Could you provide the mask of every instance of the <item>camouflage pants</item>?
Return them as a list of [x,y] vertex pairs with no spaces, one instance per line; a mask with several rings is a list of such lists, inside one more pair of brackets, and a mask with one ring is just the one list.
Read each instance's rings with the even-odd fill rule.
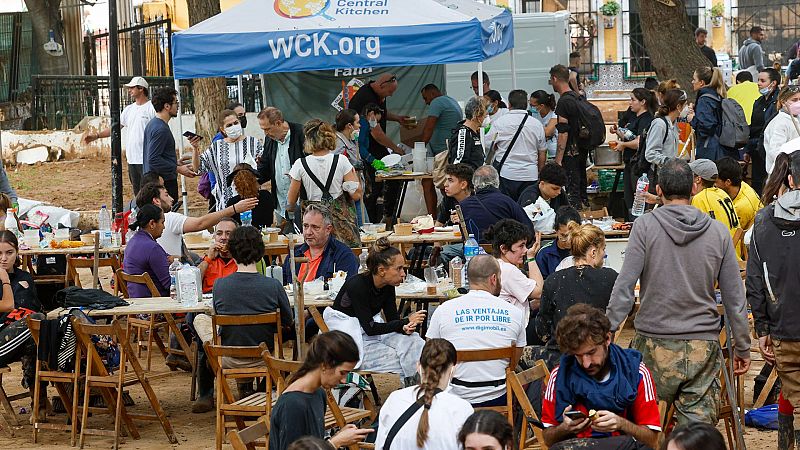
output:
[[773,342],[776,366],[781,383],[781,390],[784,397],[795,407],[794,412],[794,430],[800,430],[800,394],[800,360],[800,342],[782,340],[773,338]]
[[721,367],[719,345],[718,341],[668,339],[643,336],[637,333],[632,342],[631,347],[642,352],[643,361],[652,374],[659,400],[675,406],[677,424],[680,425],[695,421],[705,422],[713,425],[717,424],[720,405],[720,386],[718,377]]

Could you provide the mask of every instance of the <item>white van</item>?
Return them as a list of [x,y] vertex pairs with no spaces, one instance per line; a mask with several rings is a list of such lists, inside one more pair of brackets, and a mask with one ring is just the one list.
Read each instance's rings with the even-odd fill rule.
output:
[[[529,94],[536,90],[542,89],[553,92],[548,84],[550,68],[557,64],[568,65],[570,49],[569,18],[569,11],[557,11],[559,12],[517,14],[513,15],[515,64],[517,77],[516,88],[525,90]],[[462,103],[475,94],[471,88],[470,75],[477,70],[477,63],[446,64],[446,93]],[[491,88],[498,91],[504,99],[512,89],[511,64],[511,52],[509,51],[483,62],[483,70],[489,74]]]

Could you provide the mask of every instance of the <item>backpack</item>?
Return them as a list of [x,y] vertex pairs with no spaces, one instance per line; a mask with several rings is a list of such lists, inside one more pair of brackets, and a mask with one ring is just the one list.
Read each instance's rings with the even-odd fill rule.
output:
[[729,148],[739,148],[745,146],[749,139],[749,127],[743,109],[739,103],[734,100],[729,98],[721,99],[710,94],[704,94],[700,97],[708,97],[720,102],[721,106],[721,119],[718,133],[720,145]]
[[[632,166],[632,174],[637,178],[644,173],[650,173],[652,166],[650,162],[646,160],[645,156],[646,152],[646,144],[650,126],[653,126],[651,121],[651,125],[641,133],[639,141],[639,146],[636,152],[632,157],[630,163]],[[669,135],[669,123],[667,117],[659,117],[654,119],[654,121],[659,119],[664,121],[666,126],[666,131],[662,143],[662,147]]]
[[601,113],[598,107],[591,103],[583,97],[572,91],[563,94],[571,94],[575,97],[579,120],[579,131],[574,142],[580,150],[587,151],[597,147],[603,144],[606,138],[605,124]]

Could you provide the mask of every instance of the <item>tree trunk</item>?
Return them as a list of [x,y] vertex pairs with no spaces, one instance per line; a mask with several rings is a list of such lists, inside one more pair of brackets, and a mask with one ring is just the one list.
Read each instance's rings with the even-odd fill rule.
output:
[[[63,25],[61,21],[60,10],[61,0],[24,0],[31,17],[33,36],[33,47],[39,66],[39,73],[45,75],[61,75],[70,73],[63,35]],[[49,30],[55,31],[54,41],[64,46],[64,54],[60,56],[52,56],[43,49],[43,45],[49,41]]]
[[[224,109],[228,102],[225,79],[221,77],[194,79],[193,92],[194,96],[195,118],[196,133],[204,137],[206,144],[211,142],[211,138],[218,132],[217,119],[218,114]],[[194,25],[221,12],[219,0],[193,0],[187,2],[190,25]]]
[[691,82],[693,73],[697,68],[710,65],[709,60],[704,57],[695,42],[694,35],[694,28],[690,23],[686,12],[684,0],[672,0],[675,6],[668,6],[657,0],[640,0],[640,13],[643,35],[646,48],[659,79],[664,80],[675,78],[684,90],[691,95]]

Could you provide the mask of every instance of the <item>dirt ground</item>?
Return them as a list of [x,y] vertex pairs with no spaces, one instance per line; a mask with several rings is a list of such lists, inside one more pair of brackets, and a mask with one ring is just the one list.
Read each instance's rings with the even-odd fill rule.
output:
[[[111,162],[109,158],[99,158],[97,159],[82,159],[43,163],[32,165],[22,165],[6,168],[11,182],[20,197],[43,201],[72,210],[99,210],[102,204],[111,205]],[[190,206],[199,206],[208,203],[197,192],[198,178],[187,178],[187,190]],[[132,190],[127,173],[127,165],[123,163],[123,184],[124,202],[132,198]]]
[[[81,159],[76,160],[17,167],[7,169],[12,183],[21,197],[47,201],[55,205],[75,210],[97,210],[102,203],[111,204],[110,159]],[[137,421],[141,435],[140,441],[124,437],[122,448],[129,449],[181,448],[198,449],[214,449],[215,436],[214,431],[215,413],[191,414],[190,387],[190,374],[179,372],[168,378],[153,382],[153,387],[170,420],[180,445],[170,445],[159,423]],[[0,430],[0,436],[6,447],[23,449],[38,448],[70,449],[67,432],[44,430],[39,434],[39,443],[34,445],[32,439],[32,429],[29,423],[30,414],[26,412],[19,415],[21,426],[15,429],[15,438],[8,437],[4,430]],[[777,433],[773,431],[763,431],[747,428],[745,432],[745,440],[749,449],[767,449],[776,448]],[[758,354],[753,352],[754,362],[746,378],[746,406],[752,406],[753,379],[759,372],[763,363]],[[12,373],[3,380],[4,387],[9,394],[17,393],[22,389],[20,383],[20,368],[19,363],[12,365]],[[382,399],[399,387],[399,379],[395,376],[375,376]],[[131,413],[149,413],[149,406],[141,388],[134,387],[129,391],[137,405],[129,409]],[[110,448],[114,440],[103,436],[86,436],[86,448]],[[206,202],[196,193],[197,179],[186,179],[190,205],[202,206]],[[113,419],[106,415],[97,415],[89,419],[91,425],[113,429]],[[123,174],[125,199],[132,197],[126,169]],[[15,410],[20,413],[20,408],[30,409],[30,400],[24,399],[14,403]],[[65,414],[57,414],[48,419],[55,423],[65,423]],[[164,367],[161,357],[157,354],[154,358],[154,369],[159,370]],[[55,390],[51,388],[50,394],[55,396]],[[621,342],[626,342],[625,331]],[[720,428],[724,432],[721,421]]]

